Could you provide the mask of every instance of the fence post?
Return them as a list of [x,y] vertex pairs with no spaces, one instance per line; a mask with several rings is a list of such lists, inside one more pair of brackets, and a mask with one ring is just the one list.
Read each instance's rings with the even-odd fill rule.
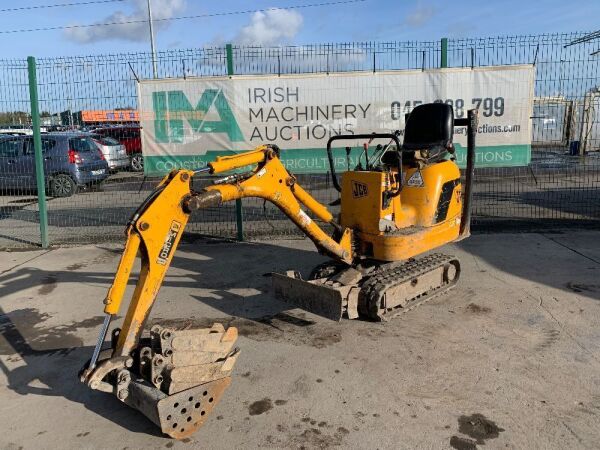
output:
[[[235,204],[236,219],[237,235],[237,241],[244,241],[243,222],[243,216],[242,199],[236,199]],[[234,74],[233,59],[232,44],[226,44],[227,73],[230,76]]]
[[230,76],[234,74],[233,58],[232,45],[233,44],[226,44],[226,50],[227,70],[227,74]]
[[446,38],[441,38],[441,54],[440,67],[443,68],[447,68],[448,66],[448,58],[447,60],[448,53],[447,55],[448,49],[448,39]]
[[45,181],[40,128],[40,121],[38,99],[36,68],[36,62],[34,56],[29,56],[27,60],[28,64],[28,75],[30,99],[35,161],[36,178],[38,198],[39,216],[41,244],[42,248],[48,248],[49,244],[48,231],[47,205],[45,191]]

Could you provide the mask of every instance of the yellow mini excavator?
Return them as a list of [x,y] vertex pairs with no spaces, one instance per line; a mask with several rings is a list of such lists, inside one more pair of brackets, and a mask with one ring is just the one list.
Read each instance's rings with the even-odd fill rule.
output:
[[[105,300],[105,319],[93,355],[80,373],[80,379],[91,388],[116,395],[119,400],[140,411],[160,427],[165,434],[178,439],[188,436],[201,426],[230,383],[230,375],[239,353],[235,345],[238,330],[217,324],[207,329],[177,329],[155,325],[144,334],[144,326],[191,212],[245,197],[258,197],[272,202],[312,240],[320,252],[330,257],[330,261],[315,268],[306,281],[295,271],[272,275],[275,296],[293,305],[334,320],[362,317],[373,320],[385,320],[451,288],[458,280],[461,267],[457,258],[430,251],[469,236],[477,122],[477,110],[468,111],[467,118],[454,119],[452,107],[441,103],[419,105],[407,117],[402,145],[399,140],[400,133],[333,136],[328,142],[327,149],[333,185],[340,192],[338,218],[306,192],[280,161],[280,149],[274,145],[262,145],[248,152],[218,158],[199,171],[176,170],[167,175],[135,212],[126,229],[127,241],[112,285]],[[340,182],[336,173],[332,145],[339,140],[364,142],[358,166],[342,174]],[[111,320],[118,312],[137,255],[141,260],[141,268],[129,307],[121,327],[113,330],[110,348],[103,349]],[[467,167],[464,187],[456,161],[453,135],[455,125],[467,128]],[[216,174],[234,171],[200,191],[193,191],[191,180],[198,173]],[[332,231],[330,236],[316,222],[327,225]],[[345,147],[346,155],[350,155],[351,147]]]

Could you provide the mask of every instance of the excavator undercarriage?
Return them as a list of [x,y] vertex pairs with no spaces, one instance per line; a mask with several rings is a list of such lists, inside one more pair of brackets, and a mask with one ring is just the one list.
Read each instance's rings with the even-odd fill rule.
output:
[[[105,300],[105,318],[93,355],[80,373],[80,380],[91,388],[113,394],[121,401],[143,413],[166,434],[178,440],[190,435],[202,425],[231,382],[231,374],[240,352],[235,345],[238,335],[234,326],[227,329],[217,323],[207,329],[178,329],[156,325],[144,331],[149,315],[190,215],[199,210],[246,197],[257,197],[273,203],[313,241],[318,250],[331,259],[315,268],[306,281],[295,271],[272,275],[274,295],[291,305],[337,321],[343,317],[386,320],[452,288],[460,278],[460,264],[457,258],[433,252],[445,244],[463,239],[469,235],[472,189],[475,155],[476,111],[468,111],[468,118],[454,120],[452,107],[441,104],[429,104],[416,107],[407,119],[403,143],[398,142],[399,133],[335,136],[328,141],[327,148],[333,184],[340,194],[340,212],[337,217],[302,188],[280,160],[280,149],[274,145],[262,145],[249,152],[218,158],[199,171],[177,170],[167,175],[137,210],[127,225],[125,247],[112,285]],[[355,141],[366,140],[363,147],[364,162],[344,173],[340,184],[333,163],[332,142],[345,139]],[[141,265],[131,300],[121,327],[113,329],[110,349],[103,349],[111,322],[118,313],[137,256]],[[454,126],[466,126],[468,139],[466,176],[463,190],[460,172],[455,162],[452,135]],[[193,189],[192,178],[199,173],[233,172],[199,191]],[[370,148],[371,141],[383,139],[388,143]]]
[[369,267],[355,266],[344,268],[332,264],[318,269],[330,268],[331,275],[305,281],[297,271],[289,271],[285,274],[273,274],[273,286],[276,297],[295,306],[338,322],[343,316],[352,319],[363,317],[376,321],[387,320],[451,289],[458,281],[460,274],[460,263],[455,257],[437,253],[413,259],[405,262],[374,265]]

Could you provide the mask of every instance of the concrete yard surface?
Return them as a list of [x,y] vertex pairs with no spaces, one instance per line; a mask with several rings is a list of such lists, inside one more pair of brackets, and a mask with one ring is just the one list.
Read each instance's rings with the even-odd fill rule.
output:
[[311,267],[324,260],[307,240],[236,243],[191,240],[180,246],[152,313],[152,320],[191,326],[205,326],[218,322],[239,327],[241,355],[234,370],[233,382],[203,428],[183,442],[163,437],[152,423],[108,394],[89,390],[77,380],[77,373],[91,355],[102,320],[102,302],[116,268],[122,247],[105,245],[24,252],[2,252],[0,259],[0,449],[74,448],[147,449],[317,448],[392,449],[597,448],[600,434],[600,231],[566,231],[552,234],[479,234],[443,250],[459,256],[463,272],[457,288],[385,324],[358,320],[335,323],[289,307],[272,297],[268,272],[298,269],[307,275]]

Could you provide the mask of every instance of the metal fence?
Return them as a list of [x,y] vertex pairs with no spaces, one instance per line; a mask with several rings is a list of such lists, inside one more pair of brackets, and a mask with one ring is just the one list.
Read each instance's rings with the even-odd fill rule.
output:
[[[448,67],[472,67],[509,64],[535,63],[536,71],[532,142],[534,146],[531,163],[525,167],[482,169],[476,171],[474,229],[511,228],[530,229],[544,227],[598,225],[600,221],[600,138],[599,55],[590,55],[598,48],[598,40],[573,45],[569,44],[586,33],[540,35],[430,41],[347,43],[276,47],[231,47],[229,58],[225,47],[164,51],[157,54],[158,77],[173,78],[226,75],[229,69],[238,74],[276,74],[423,69],[438,68],[443,57]],[[136,53],[60,58],[38,58],[37,63],[37,84],[41,125],[48,131],[120,123],[129,126],[136,121],[138,79],[152,78],[152,56],[148,53]],[[23,60],[0,60],[0,130],[16,135],[0,139],[0,248],[40,245],[39,206],[30,132],[31,110],[27,61]],[[129,168],[117,169],[105,179],[88,180],[83,187],[71,186],[74,195],[61,196],[56,184],[46,187],[49,241],[52,246],[120,241],[126,221],[157,181]],[[244,198],[242,205],[244,238],[278,235],[299,235],[292,223],[275,208],[258,200]],[[235,204],[228,204],[193,217],[188,228],[189,232],[229,238],[238,237],[241,233]],[[302,175],[299,181],[322,202],[328,203],[338,197],[326,175]],[[123,157],[130,160],[140,154],[134,131],[121,126],[121,142],[127,133],[133,133]],[[42,135],[44,146],[58,149],[60,142],[51,133]],[[211,182],[206,178],[195,181],[200,185]]]

